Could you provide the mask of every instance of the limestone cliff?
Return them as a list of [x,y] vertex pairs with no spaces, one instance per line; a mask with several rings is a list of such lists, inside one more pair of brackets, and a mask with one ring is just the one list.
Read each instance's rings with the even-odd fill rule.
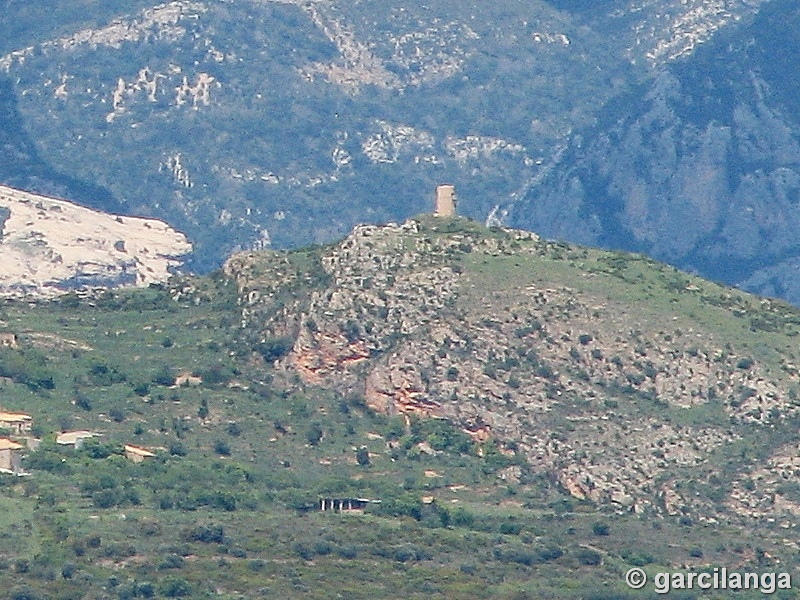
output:
[[46,296],[86,287],[141,285],[166,281],[173,269],[181,264],[181,257],[192,250],[184,235],[158,220],[105,214],[64,201],[31,194],[0,185],[0,209],[5,209],[8,217],[3,220],[0,241],[0,294],[26,294]]

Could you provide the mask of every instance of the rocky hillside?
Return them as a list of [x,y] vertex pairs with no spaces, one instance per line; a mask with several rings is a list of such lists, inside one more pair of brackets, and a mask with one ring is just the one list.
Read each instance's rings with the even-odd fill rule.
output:
[[696,571],[722,564],[746,572],[782,572],[796,562],[798,494],[797,311],[697,279],[644,258],[546,242],[524,231],[486,229],[468,221],[423,218],[383,227],[361,226],[338,244],[291,252],[246,252],[210,276],[181,276],[164,285],[38,299],[0,298],[0,559],[0,586],[6,598],[189,598],[201,600],[236,598],[519,600],[526,598],[624,600],[659,596],[626,587],[624,574],[635,566],[654,573]]
[[797,27],[800,11],[795,3],[772,2],[751,24],[698,48],[690,60],[674,64],[634,92],[606,104],[597,124],[575,135],[556,167],[530,190],[525,201],[509,205],[510,219],[516,226],[533,227],[547,235],[636,250],[762,294],[800,301],[796,272],[798,261],[795,233],[800,215],[797,209],[800,186],[800,128],[794,67],[799,57]]
[[0,185],[0,295],[19,294],[45,296],[88,287],[113,287],[165,282],[191,248],[184,235],[158,220],[116,216],[95,211],[61,200],[38,196]]
[[792,0],[644,0],[496,2],[478,5],[439,0],[422,6],[415,2],[175,1],[161,4],[138,0],[124,4],[92,2],[45,11],[21,2],[8,2],[0,28],[0,146],[10,160],[0,162],[0,181],[40,193],[67,197],[96,208],[163,219],[188,234],[195,247],[190,264],[203,271],[216,266],[234,250],[321,244],[345,235],[355,223],[401,221],[428,207],[427,190],[446,180],[457,184],[464,215],[537,231],[548,237],[647,252],[660,259],[745,288],[800,301],[792,276],[797,261],[790,233],[797,218],[794,179],[798,125],[794,116],[797,8]]
[[[339,244],[299,253],[245,253],[228,260],[224,273],[238,284],[243,328],[266,359],[308,383],[363,397],[367,405],[383,413],[444,418],[459,425],[476,440],[500,440],[504,452],[524,458],[530,472],[545,473],[576,498],[584,498],[640,513],[686,514],[706,520],[739,517],[746,520],[778,515],[793,527],[800,508],[793,489],[780,486],[781,475],[797,458],[798,377],[796,345],[800,314],[789,306],[713,284],[638,255],[620,254],[550,242],[522,230],[484,229],[466,220],[425,217],[385,226],[359,226]],[[513,468],[506,476],[520,477]]]

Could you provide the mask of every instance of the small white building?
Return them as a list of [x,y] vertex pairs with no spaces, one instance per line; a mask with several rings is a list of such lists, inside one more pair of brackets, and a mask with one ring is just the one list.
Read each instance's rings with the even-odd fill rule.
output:
[[179,387],[186,386],[193,387],[201,385],[203,381],[201,377],[193,375],[188,372],[184,372],[177,375],[173,387]]
[[323,512],[334,512],[341,513],[345,512],[354,513],[363,513],[367,506],[373,504],[381,504],[380,500],[347,497],[343,498],[335,498],[327,497],[319,499],[319,509]]
[[7,429],[16,435],[21,435],[31,430],[32,424],[32,417],[28,414],[4,412],[0,411],[0,428]]
[[9,332],[0,332],[0,347],[5,347],[14,349],[18,348],[18,337],[15,333]]
[[124,456],[135,463],[140,463],[149,458],[153,458],[157,455],[148,449],[137,446],[126,444],[124,447]]
[[21,472],[21,452],[24,446],[14,441],[7,438],[0,438],[0,472],[16,474]]
[[83,446],[84,440],[100,436],[100,434],[90,431],[80,430],[78,431],[71,431],[58,433],[56,436],[56,444],[64,446],[71,446],[79,450]]

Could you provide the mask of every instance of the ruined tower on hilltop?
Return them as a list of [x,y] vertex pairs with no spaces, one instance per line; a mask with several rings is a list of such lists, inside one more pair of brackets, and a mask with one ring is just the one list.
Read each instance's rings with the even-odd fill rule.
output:
[[434,209],[434,216],[451,217],[456,215],[456,205],[457,203],[454,185],[445,184],[447,185],[438,185],[436,189],[436,193]]

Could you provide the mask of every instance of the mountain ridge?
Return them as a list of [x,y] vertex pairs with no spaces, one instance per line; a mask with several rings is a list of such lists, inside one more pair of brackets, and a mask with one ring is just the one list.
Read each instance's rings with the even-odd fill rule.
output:
[[[85,17],[60,12],[36,35],[15,34],[17,54],[7,50],[3,64],[14,78],[21,119],[36,141],[43,161],[78,181],[93,181],[128,212],[167,220],[192,238],[195,248],[189,265],[206,272],[239,248],[296,247],[339,238],[358,222],[402,220],[427,208],[424,191],[445,180],[458,183],[464,214],[579,242],[652,251],[655,256],[730,283],[757,286],[758,256],[748,272],[714,272],[713,265],[735,263],[713,249],[711,256],[695,243],[696,254],[668,251],[677,237],[660,225],[641,240],[627,232],[640,230],[614,212],[642,187],[633,177],[621,178],[610,192],[598,181],[583,181],[585,191],[570,191],[567,177],[582,165],[572,149],[613,135],[602,111],[624,102],[626,114],[647,109],[647,90],[670,75],[682,79],[693,68],[713,86],[684,85],[682,94],[728,97],[731,92],[703,64],[719,64],[752,36],[766,53],[772,24],[794,18],[787,2],[693,2],[617,0],[588,11],[581,4],[540,1],[526,7],[512,1],[496,7],[461,7],[440,1],[429,6],[282,2],[243,3],[234,7],[214,2],[135,3],[126,15],[118,6],[89,3]],[[723,195],[718,200],[731,226],[753,230],[754,220]],[[747,98],[742,112],[757,130],[777,121]],[[779,252],[760,259],[764,269],[792,273]],[[780,191],[757,185],[767,208],[781,205]],[[762,291],[795,298],[789,283]],[[21,19],[49,21],[12,4]],[[783,73],[790,73],[793,53],[782,54]],[[644,145],[657,148],[659,142],[642,129]],[[686,189],[684,195],[695,203],[701,191]],[[683,162],[669,166],[679,179]],[[791,47],[789,30],[778,45]],[[65,195],[87,202],[86,192]],[[112,202],[106,195],[92,206]]]
[[797,7],[778,2],[764,6],[754,21],[726,34],[698,49],[690,61],[678,62],[664,69],[632,95],[643,99],[637,103],[630,95],[608,105],[596,126],[575,136],[560,164],[552,169],[548,180],[529,192],[529,197],[509,209],[513,225],[529,227],[535,223],[541,233],[588,243],[636,250],[716,279],[767,295],[778,295],[796,303],[796,249],[791,232],[796,214],[797,149],[798,143],[795,102],[786,95],[796,82],[788,70],[776,69],[770,56],[780,47],[789,53],[779,61],[784,68],[793,60],[794,32],[783,24],[797,21]]

